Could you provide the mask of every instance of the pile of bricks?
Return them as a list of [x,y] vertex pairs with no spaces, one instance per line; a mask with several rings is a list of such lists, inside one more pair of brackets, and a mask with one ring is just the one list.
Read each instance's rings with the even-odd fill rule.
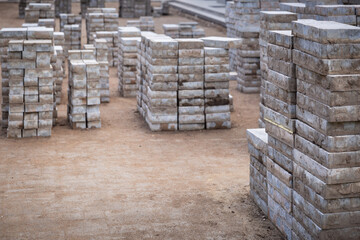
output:
[[229,87],[230,74],[229,61],[229,48],[237,48],[239,43],[230,38],[214,37],[201,38],[204,42],[205,48],[204,84],[205,104],[206,129],[212,129],[231,128],[230,110]]
[[50,62],[53,52],[53,42],[50,40],[10,40],[9,44],[8,53],[7,65],[9,72],[9,110],[7,136],[13,138],[31,137],[40,136],[50,136],[53,123],[54,98],[53,93],[53,71]]
[[104,8],[105,6],[105,0],[81,0],[81,14],[84,19],[88,10],[88,8]]
[[68,51],[71,50],[80,50],[81,48],[81,25],[76,24],[72,24],[70,25],[64,25],[64,29],[65,43],[64,48],[66,56],[68,55]]
[[358,80],[360,71],[357,67],[360,60],[360,28],[340,23],[305,19],[292,22],[292,31],[267,31],[268,74],[264,95],[264,111],[265,129],[248,130],[249,152],[251,156],[250,167],[250,183],[251,195],[259,206],[287,239],[359,239],[359,205],[360,193],[356,187],[360,181],[358,160],[360,136],[359,99],[360,85]]
[[67,14],[62,13],[61,15],[60,13],[60,31],[64,33],[65,25],[75,25],[73,24],[80,25],[81,27],[82,21],[81,17],[80,15],[72,14],[71,13]]
[[155,31],[155,26],[154,22],[153,17],[140,17],[139,20],[128,20],[127,23],[127,27],[136,27],[140,29],[142,31]]
[[271,31],[267,33],[268,71],[268,77],[264,84],[263,96],[264,100],[263,114],[264,114],[265,129],[269,136],[269,145],[271,150],[267,159],[268,173],[268,196],[269,218],[287,238],[291,237],[291,223],[287,221],[292,218],[291,207],[293,202],[291,193],[292,191],[293,167],[292,165],[293,157],[291,153],[294,146],[294,139],[296,116],[296,91],[295,66],[292,62],[293,57],[292,54],[293,38],[290,31]]
[[137,45],[141,40],[140,30],[138,28],[130,27],[119,27],[118,34],[119,43],[118,54],[118,62],[119,60],[118,69],[118,74],[119,84],[118,89],[121,96],[126,97],[135,97],[137,94],[138,88],[136,75],[137,73],[138,49]]
[[108,52],[109,54],[107,43],[108,42],[104,39],[95,39],[94,45],[95,49],[95,56],[96,60],[99,64],[100,68],[100,99],[101,103],[106,103],[110,102],[109,78],[109,73]]
[[56,17],[59,17],[61,13],[71,13],[72,9],[72,0],[55,0],[55,13]]
[[146,40],[147,54],[147,77],[145,86],[147,93],[146,98],[143,99],[143,107],[146,113],[145,119],[152,131],[171,130],[173,131],[178,129],[178,117],[177,108],[178,104],[176,92],[178,88],[178,67],[177,63],[178,59],[178,42],[168,37],[163,36],[159,37],[155,36]]
[[119,16],[125,18],[137,18],[143,16],[151,16],[151,0],[119,0],[120,5],[119,6]]
[[86,129],[87,128],[101,128],[100,109],[100,92],[99,88],[100,80],[100,67],[97,61],[89,58],[95,58],[93,50],[81,50],[73,53],[75,54],[69,54],[70,61],[69,62],[69,70],[68,109],[68,117],[69,123],[72,128]]
[[[1,124],[2,128],[8,128],[9,103],[9,79],[10,77],[8,65],[8,44],[10,40],[53,40],[53,29],[49,29],[42,27],[29,27],[27,28],[5,28],[1,29],[0,34],[1,43],[0,48],[0,55],[2,67],[1,69],[2,73],[2,115]],[[30,54],[28,51],[24,54]]]
[[195,27],[199,24],[196,22],[182,22],[178,24],[163,24],[163,26],[164,34],[173,38],[200,38],[205,37],[205,33],[204,29]]
[[[272,84],[267,82],[268,76],[268,53],[269,31],[274,30],[291,30],[292,26],[291,22],[297,20],[297,15],[294,13],[283,11],[261,11],[260,14],[261,21],[260,28],[261,26],[259,42],[260,46],[260,56],[261,80],[260,103],[260,113],[259,126],[264,128],[264,111],[263,107],[264,101],[264,92],[269,83],[273,89],[275,87]],[[276,63],[277,65],[276,69],[283,68],[286,64],[284,59],[273,59],[270,57],[271,64],[273,65]],[[271,50],[275,50],[273,45],[271,45]],[[284,51],[284,49],[280,47],[279,51]],[[277,76],[272,75],[273,78],[276,78]],[[285,60],[289,62],[289,59]],[[271,61],[274,60],[274,62]]]
[[250,195],[254,201],[259,207],[265,215],[268,215],[268,194],[267,171],[267,167],[268,145],[268,136],[266,133],[264,128],[260,128],[258,129],[247,129],[246,133],[247,135],[248,147],[248,151],[250,155]]
[[89,8],[86,17],[87,42],[89,44],[93,44],[94,38],[94,34],[96,34],[96,32],[103,31],[117,31],[118,29],[118,15],[115,8]]
[[54,32],[54,38],[55,62],[56,63],[52,64],[54,72],[54,92],[56,99],[56,103],[59,104],[61,103],[61,98],[62,86],[63,80],[65,76],[65,55],[64,48],[65,42],[64,33],[60,32]]
[[360,71],[355,66],[359,66],[360,52],[357,48],[360,43],[360,28],[333,22],[319,22],[312,20],[300,20],[294,23],[294,52],[293,60],[297,67],[297,116],[294,158],[294,189],[293,193],[295,230],[299,237],[309,237],[323,239],[343,239],[346,235],[348,239],[360,239],[360,234],[357,230],[359,225],[359,209],[356,203],[360,201],[360,192],[356,188],[360,180],[358,174],[359,170],[358,155],[360,150],[359,83],[358,79]]
[[[235,3],[232,1],[227,1],[225,11],[226,11],[225,16],[226,27],[227,33],[227,37],[232,38],[236,37],[237,35],[236,29],[235,28],[235,24],[237,20],[235,10]],[[235,61],[236,57],[236,49],[230,49],[229,52],[229,60],[230,68],[231,70],[236,72],[237,69]]]
[[117,61],[118,57],[118,32],[116,31],[98,31],[93,35],[93,39],[105,39],[107,44],[108,50],[108,60],[107,60],[110,67],[112,67],[117,66],[118,60]]
[[[146,116],[145,101],[147,101],[147,76],[148,78],[147,71],[147,49],[146,44],[149,38],[157,36],[157,34],[153,32],[141,32],[141,41],[137,43],[137,47],[138,51],[137,56],[138,57],[137,64],[137,70],[136,77],[137,81],[136,83],[138,87],[137,98],[137,108],[141,116],[145,119]],[[136,28],[132,30],[130,29],[126,32],[121,33],[122,36],[131,37],[137,37],[137,33],[138,29]],[[119,37],[120,39],[120,34]]]
[[191,130],[200,129],[231,128],[230,120],[229,69],[228,48],[237,48],[240,42],[234,39],[214,37],[199,39],[181,39],[175,40],[170,37],[149,32],[143,32],[141,41],[138,45],[138,72],[137,76],[139,87],[137,100],[139,112],[146,120],[151,130],[156,131],[173,130]]
[[26,7],[25,12],[25,22],[28,23],[38,23],[39,21],[39,19],[51,19],[55,18],[55,10],[51,3],[31,3]]
[[173,91],[172,95],[178,95],[178,108],[174,107],[173,111],[178,111],[178,118],[179,130],[200,130],[205,128],[205,101],[204,96],[207,92],[204,93],[204,63],[206,60],[204,52],[204,42],[199,39],[178,39],[178,59],[173,59],[174,62],[178,61],[178,92]]

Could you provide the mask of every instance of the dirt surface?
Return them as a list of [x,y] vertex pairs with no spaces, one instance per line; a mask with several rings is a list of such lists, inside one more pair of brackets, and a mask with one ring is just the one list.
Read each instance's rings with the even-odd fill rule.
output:
[[[101,105],[102,128],[97,130],[72,130],[66,124],[66,107],[65,103],[67,80],[63,86],[63,102],[59,109],[59,125],[54,128],[51,138],[7,139],[3,131],[0,136],[0,239],[281,239],[280,234],[253,203],[249,196],[249,158],[245,130],[257,127],[259,94],[245,95],[235,90],[235,81],[231,85],[231,93],[234,98],[235,112],[231,113],[233,129],[189,132],[168,132],[154,133],[149,130],[141,117],[136,111],[136,99],[119,98],[117,87],[116,68],[111,68],[111,103]],[[0,3],[0,27],[18,27],[24,21],[18,18],[17,4]],[[184,18],[173,16],[168,16],[155,19],[157,31],[162,32],[161,23],[176,23]],[[208,35],[223,35],[214,29],[205,28]]]

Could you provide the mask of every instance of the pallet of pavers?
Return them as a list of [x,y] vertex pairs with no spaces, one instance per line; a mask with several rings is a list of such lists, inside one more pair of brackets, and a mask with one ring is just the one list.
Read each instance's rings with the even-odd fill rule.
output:
[[287,238],[291,238],[292,234],[292,225],[290,220],[292,219],[292,208],[293,168],[292,164],[293,158],[292,152],[294,147],[296,112],[296,93],[295,66],[292,62],[292,58],[293,37],[290,31],[269,31],[266,36],[268,61],[268,73],[267,78],[264,82],[264,90],[263,94],[264,102],[264,115],[265,129],[269,136],[269,154],[267,160],[268,200],[269,212],[269,218]]
[[7,62],[9,73],[9,111],[7,136],[12,138],[33,137],[39,136],[46,137],[51,136],[51,131],[53,123],[54,98],[53,93],[53,71],[50,62],[54,50],[52,40],[10,40],[9,44]]
[[119,27],[118,34],[119,39],[118,58],[119,63],[118,66],[118,74],[119,84],[118,88],[119,92],[122,97],[136,97],[139,89],[137,82],[137,76],[138,52],[138,44],[141,40],[141,36],[139,28],[129,27]]
[[81,14],[83,18],[85,18],[87,11],[88,13],[88,8],[104,8],[105,6],[105,0],[80,0],[81,2]]
[[110,96],[109,75],[109,71],[108,54],[109,54],[107,41],[104,39],[95,39],[94,45],[95,57],[96,61],[99,63],[100,69],[100,99],[101,103],[109,103],[110,101]]
[[[146,54],[147,56],[146,40],[151,36],[156,36],[157,34],[153,32],[141,32],[141,39],[140,43],[139,41],[137,46],[138,50],[138,54],[136,77],[138,89],[137,94],[137,108],[140,114],[144,119],[146,114],[145,109],[145,102],[147,99],[146,94],[147,96],[147,85],[148,87],[147,80],[147,60]],[[138,30],[134,31],[128,30],[125,36],[125,33],[122,33],[123,36],[134,37],[136,37],[137,31]],[[136,33],[134,34],[130,33],[132,32]]]
[[240,41],[231,38],[215,37],[207,37],[200,40],[204,41],[205,50],[204,82],[205,104],[205,115],[206,129],[231,128],[229,89],[230,74],[229,59],[229,48],[237,48],[240,43]]
[[283,11],[260,11],[260,18],[261,19],[260,26],[260,35],[259,39],[260,51],[260,57],[261,79],[260,102],[260,110],[259,127],[265,127],[264,118],[264,96],[263,96],[266,86],[268,75],[268,55],[267,51],[268,47],[268,35],[269,31],[274,30],[291,30],[292,26],[292,21],[297,20],[297,14],[289,12]]
[[51,3],[31,3],[26,7],[25,12],[25,22],[28,23],[36,23],[40,20],[38,19],[48,19],[55,18],[55,10]]
[[116,31],[97,31],[93,36],[93,38],[94,40],[99,39],[105,39],[107,44],[108,50],[108,63],[110,67],[114,67],[117,66],[118,60],[117,61],[118,55],[118,32]]
[[178,80],[178,118],[179,130],[200,130],[205,128],[205,117],[204,80],[204,64],[205,60],[204,55],[204,42],[199,39],[176,39],[178,43],[179,54],[178,63],[178,73],[179,71]]
[[178,103],[177,99],[178,81],[178,43],[177,41],[166,36],[159,35],[146,39],[145,41],[147,56],[146,62],[148,66],[147,65],[146,94],[145,105],[142,107],[146,110],[145,119],[149,127],[153,131],[174,131],[178,130],[178,114],[177,109]]
[[55,0],[55,13],[56,17],[59,17],[61,13],[71,13],[72,9],[72,0]]
[[100,79],[100,67],[95,58],[94,52],[91,50],[74,50],[69,52],[69,73],[68,104],[68,120],[71,127],[79,129],[94,128],[101,128],[100,107],[100,91],[99,87]]
[[73,50],[80,50],[81,48],[81,25],[76,24],[73,24],[69,25],[65,25],[64,27],[65,45],[64,50],[65,48],[65,54],[68,55],[68,51]]
[[115,8],[89,8],[86,17],[87,44],[93,44],[94,38],[94,34],[96,34],[96,32],[103,31],[112,31],[114,32],[118,30],[118,15]]
[[140,29],[142,31],[155,31],[155,24],[153,18],[154,17],[149,17],[143,16],[145,17],[140,17],[139,20],[128,20],[127,23],[127,27],[136,27]]
[[297,111],[296,134],[294,156],[294,178],[293,209],[294,215],[293,230],[299,238],[316,239],[360,239],[360,188],[360,165],[359,161],[360,145],[360,104],[359,97],[360,91],[359,70],[360,58],[360,28],[335,22],[308,20],[299,20],[294,23],[293,31],[294,40],[293,60],[297,68]]
[[250,155],[250,195],[256,203],[266,216],[268,215],[268,195],[267,172],[267,162],[266,162],[268,154],[268,136],[263,127],[258,129],[247,129],[248,151]]
[[61,13],[60,16],[60,31],[63,32],[64,32],[64,26],[67,25],[71,25],[76,24],[81,26],[82,22],[81,15],[79,15],[68,13]]

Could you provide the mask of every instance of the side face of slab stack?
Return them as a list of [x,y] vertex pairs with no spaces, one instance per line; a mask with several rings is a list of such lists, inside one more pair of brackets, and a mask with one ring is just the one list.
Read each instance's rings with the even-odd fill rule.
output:
[[295,22],[293,30],[294,40],[293,60],[296,65],[297,90],[296,129],[294,157],[294,189],[293,204],[295,226],[294,230],[299,237],[308,237],[322,239],[334,238],[339,239],[360,239],[359,229],[360,209],[356,203],[360,200],[360,191],[353,187],[358,186],[360,178],[357,173],[360,166],[358,162],[360,149],[360,125],[359,76],[360,72],[358,68],[360,60],[360,51],[353,49],[360,44],[360,28],[334,22],[320,22],[312,20],[300,20]]
[[104,39],[95,39],[95,44],[94,44],[96,59],[99,64],[100,68],[100,99],[101,103],[106,103],[110,102],[110,96],[109,75],[109,70],[108,55],[109,51],[108,50],[107,41]]
[[72,0],[55,0],[55,13],[56,17],[59,17],[61,13],[71,13],[72,9]]
[[100,67],[96,60],[69,60],[69,84],[68,95],[69,99],[68,110],[68,119],[71,127],[80,129],[91,128],[101,128],[100,109]]
[[81,0],[81,13],[83,18],[85,18],[86,14],[88,10],[88,8],[104,8],[105,6],[105,0]]
[[96,34],[96,32],[103,31],[114,31],[116,32],[118,28],[118,15],[115,8],[89,8],[86,17],[87,42],[89,44],[93,44],[94,38],[94,34]]
[[181,22],[178,24],[163,24],[163,26],[164,34],[173,38],[200,38],[205,37],[205,33],[204,29],[200,28],[197,28],[198,23],[196,22]]
[[137,83],[137,74],[138,48],[138,44],[141,40],[141,34],[139,29],[132,27],[119,27],[118,34],[119,43],[118,54],[118,62],[119,60],[118,68],[118,74],[119,84],[118,89],[121,96],[126,97],[136,97],[139,89],[139,85]]
[[9,109],[7,137],[16,138],[42,136],[50,136],[53,123],[54,97],[53,94],[53,71],[50,62],[54,50],[52,40],[12,40],[9,42],[8,55],[9,84]]
[[178,116],[179,130],[200,130],[205,128],[205,118],[204,111],[205,113],[204,85],[204,62],[205,64],[204,42],[199,39],[177,39],[179,45],[178,74],[179,72],[178,87]]
[[107,46],[108,50],[108,63],[110,67],[113,67],[118,65],[118,32],[116,31],[99,31],[95,33],[97,34],[92,35],[94,40],[99,39],[105,39],[106,41]]
[[[268,57],[268,53],[269,31],[274,30],[291,30],[292,26],[291,22],[297,20],[297,15],[294,13],[283,11],[261,11],[260,14],[261,23],[260,24],[260,36],[259,40],[260,50],[260,57],[261,79],[260,104],[260,113],[259,126],[264,127],[264,93],[266,87],[268,75],[268,61],[273,59],[272,57]],[[292,61],[292,59],[282,59],[276,60],[281,62],[276,62],[283,65],[281,61],[288,61]],[[272,45],[271,50],[276,51],[277,49],[282,50],[281,46],[276,48],[277,47]],[[275,64],[272,61],[271,64]],[[291,51],[291,49],[287,51]]]
[[49,3],[31,3],[26,7],[25,12],[25,22],[28,23],[36,23],[40,20],[38,19],[51,19],[55,18],[55,10],[53,4]]
[[134,27],[138,28],[142,31],[155,31],[155,24],[153,18],[154,17],[140,17],[139,20],[128,20],[127,23],[127,27]]
[[128,18],[137,18],[143,16],[151,16],[151,1],[149,0],[119,0],[119,17]]

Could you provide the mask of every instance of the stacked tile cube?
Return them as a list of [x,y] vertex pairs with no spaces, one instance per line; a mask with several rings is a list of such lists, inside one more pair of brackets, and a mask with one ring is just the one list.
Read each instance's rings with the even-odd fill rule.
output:
[[53,5],[50,3],[31,3],[26,7],[25,12],[25,22],[28,23],[38,23],[39,19],[48,19],[55,18],[55,11]]
[[88,8],[104,8],[105,6],[105,0],[81,0],[81,14],[84,19],[88,10]]
[[10,40],[9,44],[8,53],[9,87],[9,109],[7,137],[16,138],[42,136],[51,136],[51,131],[53,123],[54,98],[53,93],[53,71],[50,62],[54,49],[52,40]]
[[[292,26],[292,21],[297,20],[297,15],[294,13],[283,11],[261,11],[260,14],[261,23],[260,24],[260,36],[259,40],[260,48],[260,57],[261,79],[260,104],[260,113],[259,126],[264,128],[264,96],[263,96],[266,86],[270,84],[267,82],[268,74],[268,55],[267,51],[268,47],[268,37],[269,31],[274,30],[291,30]],[[280,59],[279,61],[284,61]],[[269,85],[273,86],[272,84]]]
[[205,33],[204,29],[196,27],[198,23],[196,22],[182,22],[178,24],[163,24],[163,26],[164,34],[173,38],[200,38],[205,37]]
[[99,88],[100,80],[100,67],[96,60],[90,60],[84,59],[78,60],[74,59],[69,61],[69,69],[68,110],[68,119],[71,127],[74,128],[84,129],[89,128],[101,128],[100,109],[100,92]]
[[80,50],[81,48],[81,25],[76,24],[73,24],[69,25],[64,25],[64,29],[65,43],[64,48],[66,56],[67,54],[68,56],[68,51],[73,50]]
[[110,67],[114,67],[118,65],[118,32],[116,31],[99,31],[94,34],[93,39],[105,39],[108,49],[108,63]]
[[356,187],[359,183],[359,173],[360,131],[359,72],[360,52],[357,47],[360,43],[360,28],[334,22],[320,22],[312,20],[300,20],[294,23],[294,51],[293,56],[294,62],[297,66],[297,107],[296,112],[297,118],[294,157],[294,225],[294,230],[299,237],[303,238],[330,239],[359,239],[360,210],[357,203],[360,199],[360,192]]
[[155,24],[153,18],[154,17],[140,17],[139,20],[128,20],[127,23],[127,27],[136,27],[140,29],[142,31],[155,31]]
[[250,195],[266,216],[268,214],[268,194],[267,171],[267,167],[268,145],[268,136],[263,127],[258,129],[247,129],[246,133],[248,142],[248,151],[250,155]]
[[149,127],[153,131],[158,131],[165,130],[174,131],[178,129],[178,114],[177,109],[178,103],[177,99],[178,79],[178,42],[166,36],[154,36],[145,40],[147,51],[146,59],[147,65],[147,82],[145,86],[147,94],[144,100],[145,105],[141,106],[146,110],[145,119]]
[[119,84],[118,89],[121,96],[126,97],[136,97],[139,89],[137,82],[137,76],[138,52],[138,44],[141,40],[140,30],[136,28],[132,27],[119,27],[118,34],[119,43],[118,56],[119,63],[118,66],[118,74]]
[[118,15],[115,8],[89,8],[86,17],[87,42],[89,44],[93,44],[94,38],[94,34],[99,31],[117,31],[118,27]]
[[137,18],[143,16],[151,16],[151,1],[149,0],[119,0],[119,16],[125,18]]
[[68,13],[69,14],[61,13],[60,16],[60,31],[64,33],[65,25],[74,25],[72,24],[80,25],[81,27],[82,21],[81,16],[79,15]]
[[229,56],[229,49],[236,43],[230,38],[212,37],[203,38],[205,49],[204,83],[205,103],[205,115],[206,129],[231,128],[230,111],[229,86],[230,77]]
[[71,13],[72,9],[72,0],[55,0],[55,13],[56,17],[59,17],[61,13]]
[[[204,42],[199,39],[177,39],[178,45],[178,89],[177,93],[178,99],[178,124],[179,130],[200,130],[205,128],[205,121],[204,108],[205,104],[204,93]],[[174,93],[176,96],[176,91]]]
[[107,41],[104,39],[95,39],[94,48],[95,46],[95,57],[100,67],[100,99],[101,103],[106,103],[110,102],[110,94],[109,79],[109,75],[108,50]]

